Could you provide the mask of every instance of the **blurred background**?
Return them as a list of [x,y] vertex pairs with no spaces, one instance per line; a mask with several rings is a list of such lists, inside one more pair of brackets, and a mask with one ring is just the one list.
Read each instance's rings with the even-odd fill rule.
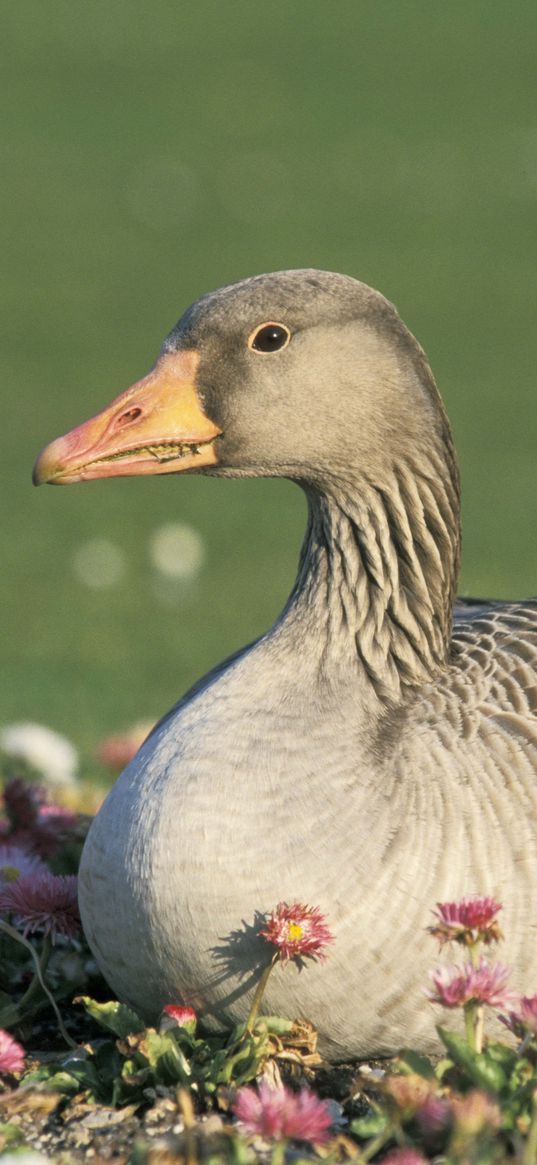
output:
[[373,284],[393,300],[427,351],[453,423],[462,468],[465,536],[461,593],[513,597],[536,593],[535,214],[537,195],[537,128],[535,96],[537,9],[533,0],[453,0],[444,5],[418,0],[396,5],[386,0],[275,0],[268,6],[249,1],[172,0],[8,0],[3,15],[4,240],[1,463],[3,482],[1,722],[34,719],[70,736],[90,764],[96,742],[113,729],[160,716],[205,669],[264,630],[276,616],[292,584],[306,512],[301,493],[286,482],[164,478],[120,480],[36,491],[30,485],[31,464],[42,445],[88,417],[151,366],[163,337],[189,303],[206,290],[260,271],[302,266],[341,270]]

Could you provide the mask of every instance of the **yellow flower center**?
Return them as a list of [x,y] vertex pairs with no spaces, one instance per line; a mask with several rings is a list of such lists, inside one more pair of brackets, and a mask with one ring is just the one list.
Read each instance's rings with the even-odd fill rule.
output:
[[8,882],[11,883],[17,881],[20,875],[20,871],[17,867],[6,865],[0,868],[0,872],[1,876]]
[[290,922],[288,925],[288,939],[291,941],[296,941],[300,939],[303,935],[303,928],[296,923]]

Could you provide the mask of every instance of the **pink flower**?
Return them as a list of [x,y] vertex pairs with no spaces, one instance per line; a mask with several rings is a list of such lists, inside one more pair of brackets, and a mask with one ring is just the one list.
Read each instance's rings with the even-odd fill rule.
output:
[[393,1100],[399,1109],[408,1113],[415,1112],[431,1094],[431,1082],[415,1073],[411,1072],[407,1074],[387,1074],[382,1085],[382,1091]]
[[77,814],[63,806],[52,804],[43,804],[40,808],[37,822],[30,834],[30,838],[37,852],[43,857],[49,857],[55,853],[78,825],[78,819]]
[[121,771],[134,757],[154,726],[153,722],[144,722],[133,725],[124,732],[115,734],[108,737],[100,744],[97,750],[97,757],[102,764],[115,771]]
[[422,1132],[426,1138],[433,1138],[439,1133],[445,1130],[450,1123],[452,1111],[450,1102],[448,1100],[436,1095],[431,1095],[420,1105],[416,1112],[416,1120],[419,1125]]
[[0,1074],[20,1073],[23,1070],[25,1053],[23,1047],[6,1031],[0,1028]]
[[197,1016],[195,1011],[190,1005],[165,1005],[162,1011],[161,1018],[159,1027],[160,1031],[167,1031],[179,1027],[184,1027],[194,1033],[197,1021]]
[[16,777],[7,782],[4,789],[4,803],[13,827],[31,827],[37,819],[40,806],[45,798],[45,791],[40,787],[23,780],[22,778]]
[[77,815],[65,807],[46,803],[46,792],[41,788],[24,781],[19,778],[14,778],[5,785],[4,798],[10,824],[4,824],[3,833],[6,842],[18,845],[45,858],[51,856],[60,846],[68,834],[78,822]]
[[515,1009],[508,1011],[507,1015],[500,1015],[499,1018],[517,1037],[522,1038],[528,1034],[537,1035],[537,995],[529,997],[525,996],[519,997],[516,1003]]
[[308,1089],[304,1088],[298,1093],[294,1093],[285,1087],[273,1088],[263,1081],[257,1090],[250,1087],[242,1087],[238,1090],[233,1106],[234,1113],[249,1134],[278,1140],[290,1138],[309,1142],[313,1144],[325,1142],[328,1138],[332,1120],[327,1102],[319,1099]]
[[434,912],[439,921],[428,929],[430,933],[439,940],[441,944],[452,940],[468,945],[472,945],[479,941],[487,943],[500,940],[503,936],[496,916],[503,907],[492,897],[475,897],[462,898],[459,902],[437,903],[437,908]]
[[506,990],[506,983],[511,969],[501,964],[489,964],[482,956],[478,968],[469,963],[462,966],[441,966],[431,973],[435,991],[425,991],[431,1002],[450,1008],[463,1006],[471,1002],[487,1004],[492,1007],[504,1007],[512,994]]
[[57,876],[47,871],[26,875],[0,888],[0,912],[12,914],[16,925],[22,929],[25,936],[38,930],[43,930],[45,935],[50,935],[54,943],[58,935],[73,937],[77,934],[81,927],[77,896],[77,877],[72,875],[64,876]]
[[502,1116],[497,1104],[487,1092],[477,1089],[473,1089],[464,1096],[454,1097],[452,1103],[452,1109],[456,1124],[461,1131],[468,1137],[476,1137],[486,1129],[494,1129],[500,1127]]
[[417,1149],[410,1147],[396,1148],[389,1152],[386,1157],[382,1158],[379,1165],[427,1165],[428,1159]]
[[269,942],[278,948],[281,961],[284,962],[298,956],[323,959],[326,957],[323,948],[334,939],[326,923],[325,917],[317,907],[312,908],[297,902],[290,905],[281,901],[272,912],[265,925],[259,932]]
[[0,884],[17,880],[19,877],[44,871],[46,867],[39,857],[16,845],[0,843]]

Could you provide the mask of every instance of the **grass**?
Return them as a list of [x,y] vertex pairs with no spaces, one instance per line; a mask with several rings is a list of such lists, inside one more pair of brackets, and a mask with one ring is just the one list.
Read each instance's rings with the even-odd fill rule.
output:
[[[395,302],[428,351],[454,425],[464,483],[464,593],[522,596],[535,590],[535,453],[533,355],[534,206],[537,177],[534,120],[534,49],[537,13],[531,0],[521,0],[514,11],[498,0],[440,6],[417,0],[399,7],[375,0],[273,4],[269,13],[244,0],[227,9],[214,0],[179,7],[170,0],[69,3],[65,0],[8,2],[4,28],[8,198],[3,214],[6,337],[2,355],[4,496],[9,490],[0,581],[4,665],[0,691],[4,720],[34,718],[66,732],[88,755],[99,737],[123,723],[160,715],[205,668],[267,627],[291,587],[305,512],[298,490],[280,482],[128,481],[33,493],[28,481],[33,458],[44,443],[95,411],[150,366],[163,336],[189,301],[210,288],[257,271],[305,265],[344,270],[382,288]],[[201,532],[207,549],[206,565],[191,586],[162,594],[147,555],[154,529],[175,518]],[[77,581],[72,562],[81,545],[104,536],[122,552],[127,569],[116,585],[93,591]]]

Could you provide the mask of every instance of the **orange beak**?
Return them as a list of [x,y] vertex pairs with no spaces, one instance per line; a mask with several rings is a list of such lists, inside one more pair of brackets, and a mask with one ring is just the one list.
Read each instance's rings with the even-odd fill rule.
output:
[[36,461],[33,473],[34,484],[68,484],[79,481],[120,476],[175,473],[217,464],[215,441],[222,431],[203,413],[195,383],[200,354],[193,350],[163,354],[148,375],[121,394],[106,409],[46,447]]

